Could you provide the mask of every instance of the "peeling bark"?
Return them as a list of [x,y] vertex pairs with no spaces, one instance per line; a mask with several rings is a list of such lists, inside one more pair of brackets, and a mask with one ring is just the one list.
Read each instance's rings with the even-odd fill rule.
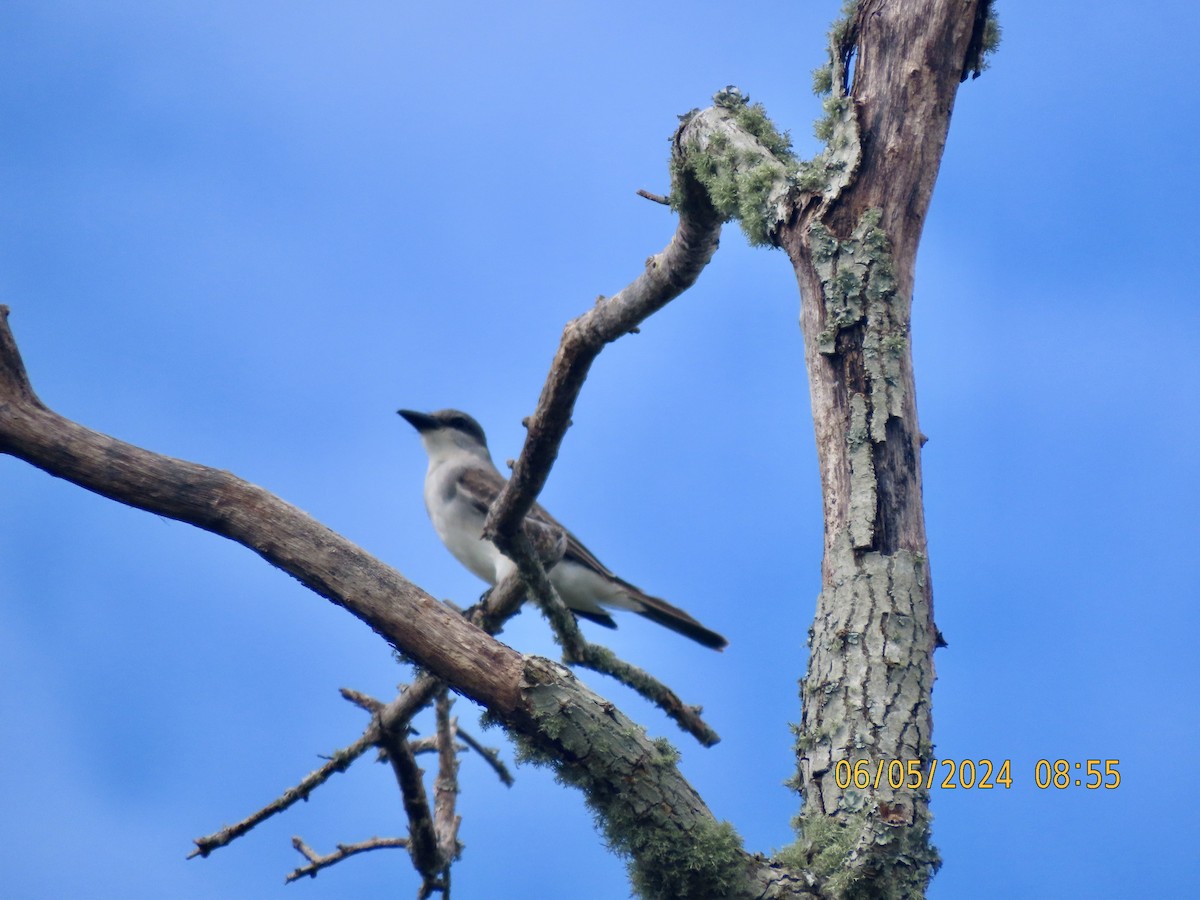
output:
[[[933,654],[937,641],[921,494],[920,446],[909,329],[916,251],[948,131],[951,110],[980,14],[986,17],[988,3],[969,0],[863,0],[834,31],[828,82],[828,134],[854,172],[796,204],[796,214],[779,230],[779,242],[793,263],[802,296],[801,316],[825,512],[825,542],[821,591],[810,639],[810,665],[803,683],[796,784],[804,800],[796,859],[810,864],[821,858],[830,870],[826,887],[834,896],[920,896],[940,861],[929,839],[928,791],[888,783],[910,759],[927,769],[932,749],[931,693],[935,677]],[[862,761],[872,776],[867,787],[838,787],[838,765]]]

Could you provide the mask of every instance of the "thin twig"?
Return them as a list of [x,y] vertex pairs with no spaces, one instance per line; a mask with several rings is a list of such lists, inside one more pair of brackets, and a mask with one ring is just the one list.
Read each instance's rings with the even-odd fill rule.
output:
[[310,794],[334,774],[346,771],[352,763],[377,743],[374,735],[369,731],[348,747],[334,752],[326,764],[310,774],[294,787],[290,788],[271,803],[237,823],[212,834],[194,840],[196,848],[187,858],[205,857],[214,850],[227,845],[273,815],[282,812],[297,802],[307,799]]
[[343,698],[371,714],[378,714],[386,705],[377,699],[358,691],[348,688],[341,688],[340,692]]
[[[628,688],[632,688],[665,713],[681,728],[706,747],[720,743],[721,737],[701,716],[703,708],[687,706],[676,693],[646,671],[621,659],[608,648],[590,642],[585,638],[575,618],[558,597],[550,580],[542,570],[538,591],[534,591],[534,596],[549,622],[555,638],[563,649],[563,661],[570,665],[579,665],[617,680]],[[551,595],[541,594],[547,587]],[[540,571],[541,566],[532,561]]]
[[685,731],[689,733],[704,746],[712,746],[720,741],[720,737],[702,718],[703,707],[685,705],[676,694],[665,685],[643,670],[620,659],[607,648],[587,642],[584,658],[574,661],[579,665],[607,675],[630,687],[659,707]]
[[[420,755],[440,752],[440,744],[437,736],[433,735],[415,739],[410,739],[409,743],[414,755],[420,756]],[[469,747],[464,743],[456,743],[454,745],[455,752],[465,752]]]
[[325,856],[318,854],[299,837],[293,837],[292,844],[309,861],[308,865],[298,868],[285,877],[285,883],[289,883],[306,876],[315,878],[318,872],[356,854],[381,849],[407,848],[409,842],[404,838],[385,838],[375,837],[356,844],[338,844],[335,852]]
[[670,204],[670,200],[664,196],[650,192],[644,189],[637,189],[637,195],[659,204],[669,206]]
[[500,758],[500,754],[498,749],[484,746],[468,732],[458,728],[457,733],[458,737],[462,742],[484,758],[487,763],[491,766],[504,785],[510,788],[514,783],[514,778]]

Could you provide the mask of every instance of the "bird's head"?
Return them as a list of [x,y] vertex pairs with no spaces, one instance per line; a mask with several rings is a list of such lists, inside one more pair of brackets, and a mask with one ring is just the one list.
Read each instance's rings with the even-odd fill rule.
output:
[[488,452],[485,433],[477,421],[466,413],[452,409],[445,409],[430,413],[401,409],[397,413],[417,430],[428,453],[432,456],[438,453],[459,449],[487,456]]

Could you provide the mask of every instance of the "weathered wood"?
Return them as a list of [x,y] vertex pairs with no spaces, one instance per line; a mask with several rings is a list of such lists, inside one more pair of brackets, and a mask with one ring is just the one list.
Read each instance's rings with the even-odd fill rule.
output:
[[[920,896],[939,861],[929,839],[928,791],[888,783],[914,759],[927,769],[932,749],[931,697],[938,632],[934,624],[921,491],[920,449],[923,441],[917,419],[909,324],[917,247],[943,151],[955,96],[984,3],[967,0],[863,0],[835,33],[830,72],[830,140],[849,161],[854,174],[797,206],[797,214],[779,228],[778,241],[793,263],[802,298],[801,313],[825,513],[823,584],[811,633],[809,670],[802,687],[797,783],[803,798],[801,850],[809,859],[836,849],[845,862],[831,883],[834,893],[873,881],[892,886],[898,896]],[[837,765],[865,760],[871,777],[866,787],[836,785]]]

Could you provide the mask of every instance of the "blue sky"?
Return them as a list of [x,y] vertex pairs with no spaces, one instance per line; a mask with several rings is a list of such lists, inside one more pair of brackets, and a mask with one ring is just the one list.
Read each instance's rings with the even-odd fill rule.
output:
[[[761,102],[807,156],[818,106],[808,87],[838,2],[802,4],[642,4],[4,3],[0,16],[0,291],[38,393],[61,414],[144,447],[235,471],[316,515],[436,595],[470,603],[482,587],[438,545],[420,502],[423,451],[394,409],[460,406],[483,422],[498,460],[515,456],[564,322],[629,281],[672,233],[671,215],[633,192],[666,190],[667,139],[680,115],[732,82]],[[946,860],[931,897],[1185,896],[1199,878],[1196,817],[1176,801],[1199,743],[1195,538],[1199,257],[1189,221],[1200,200],[1192,4],[1090,4],[1087,10],[1005,0],[1003,48],[984,77],[962,87],[919,261],[912,325],[937,621],[951,645],[938,653],[934,735],[941,758],[1013,760],[1012,791],[934,791],[935,838]],[[235,898],[380,896],[417,888],[405,857],[374,854],[285,889],[295,833],[319,849],[405,829],[388,769],[362,762],[303,805],[207,860],[185,860],[192,839],[255,810],[359,734],[364,717],[336,694],[345,685],[388,698],[405,675],[370,630],[240,548],[184,525],[120,507],[3,456],[0,465],[0,845],[5,897]],[[734,226],[696,287],[597,362],[543,499],[612,568],[728,635],[732,646],[719,656],[636,619],[604,638],[704,707],[724,742],[705,751],[627,692],[587,673],[583,679],[682,749],[685,773],[755,851],[789,842],[790,733],[820,570],[820,502],[794,281],[781,252],[750,249]],[[603,849],[579,797],[528,767],[509,790],[467,758],[461,800],[466,855],[453,874],[459,897],[625,896],[624,864]],[[1117,791],[1038,791],[1032,769],[1038,758],[1120,758],[1124,782]],[[523,652],[553,652],[539,619],[527,612],[503,636]]]

